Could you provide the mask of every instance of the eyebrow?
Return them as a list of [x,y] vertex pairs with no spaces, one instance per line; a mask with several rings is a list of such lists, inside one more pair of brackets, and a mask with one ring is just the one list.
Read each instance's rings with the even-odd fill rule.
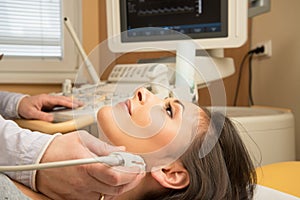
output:
[[[185,106],[184,105],[180,100],[176,99],[174,100],[173,101],[173,102],[178,104],[183,108],[183,112],[185,110]],[[167,99],[168,99],[168,97],[164,98]]]
[[173,101],[173,102],[178,104],[182,106],[184,112],[185,107],[182,102],[177,99]]

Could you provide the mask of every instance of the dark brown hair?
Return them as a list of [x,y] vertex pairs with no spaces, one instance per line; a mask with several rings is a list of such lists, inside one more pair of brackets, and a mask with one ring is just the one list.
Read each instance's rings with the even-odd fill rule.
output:
[[[231,121],[221,113],[211,113],[205,109],[202,110],[205,111],[200,113],[201,117],[199,128],[199,136],[195,138],[192,144],[180,159],[186,169],[189,173],[190,183],[186,188],[180,190],[166,189],[161,192],[157,192],[157,191],[146,194],[141,200],[155,199],[156,200],[245,200],[252,199],[256,183],[256,175],[254,166],[247,150],[241,139],[237,130]],[[215,140],[213,138],[217,138],[216,142],[210,152],[203,157],[199,156],[201,153],[201,147],[203,147],[203,142]],[[212,129],[207,127],[210,121]],[[220,134],[216,133],[219,126]],[[202,125],[206,123],[206,127]]]

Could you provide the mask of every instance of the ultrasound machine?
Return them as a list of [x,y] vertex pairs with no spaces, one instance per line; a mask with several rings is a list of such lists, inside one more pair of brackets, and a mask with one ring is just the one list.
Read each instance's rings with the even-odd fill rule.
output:
[[[117,55],[132,52],[145,52],[164,51],[175,52],[176,57],[142,60],[138,63],[124,64],[116,64],[106,80],[100,81],[99,76],[82,47],[69,20],[65,17],[65,24],[78,48],[84,62],[84,67],[90,77],[89,81],[74,83],[67,81],[63,93],[77,98],[85,103],[84,107],[74,110],[61,110],[53,112],[57,123],[84,115],[94,115],[97,110],[104,105],[130,97],[132,93],[127,92],[142,84],[146,85],[152,92],[163,97],[168,96],[168,90],[187,91],[184,96],[189,100],[197,103],[198,97],[198,88],[205,87],[211,82],[234,74],[234,59],[224,57],[223,49],[242,46],[247,38],[247,0],[146,0],[106,0],[107,31],[108,37],[106,42],[109,51]],[[186,79],[187,85],[183,87],[179,81],[179,75]]]

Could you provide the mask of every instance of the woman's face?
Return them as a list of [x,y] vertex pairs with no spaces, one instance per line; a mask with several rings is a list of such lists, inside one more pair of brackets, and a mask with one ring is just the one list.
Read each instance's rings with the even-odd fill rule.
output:
[[[125,146],[127,151],[135,153],[146,153],[156,151],[169,144],[179,134],[186,134],[193,131],[191,129],[199,117],[200,108],[192,103],[185,103],[173,98],[168,98],[163,100],[154,95],[145,88],[140,88],[135,93],[133,97],[124,102],[119,103],[113,107],[109,106],[104,107],[99,110],[97,115],[99,127],[108,139],[115,145]],[[190,138],[190,136],[184,136],[183,138]]]

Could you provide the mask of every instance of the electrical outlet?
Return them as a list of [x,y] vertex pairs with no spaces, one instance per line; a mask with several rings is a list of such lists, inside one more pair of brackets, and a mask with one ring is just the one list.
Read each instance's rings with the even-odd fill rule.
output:
[[248,0],[248,16],[249,18],[254,17],[256,16],[270,11],[270,1],[272,0]]
[[264,56],[271,57],[272,55],[272,41],[270,40],[262,42],[256,44],[255,48],[258,47],[262,47],[263,45],[264,49],[264,52],[262,53],[256,54],[259,56]]

